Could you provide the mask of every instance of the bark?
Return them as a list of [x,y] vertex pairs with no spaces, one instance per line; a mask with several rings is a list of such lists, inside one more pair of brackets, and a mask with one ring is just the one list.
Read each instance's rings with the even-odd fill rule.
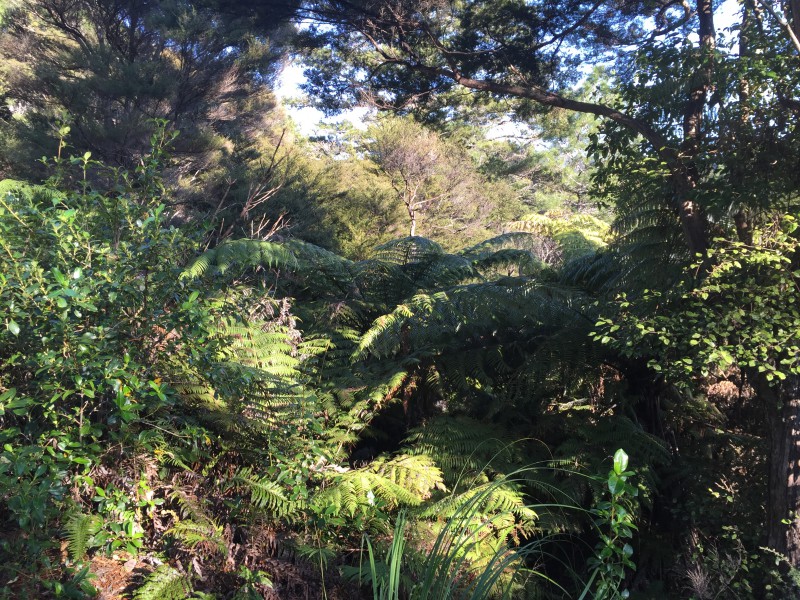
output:
[[[752,56],[750,41],[755,25],[753,0],[745,0],[742,4],[742,18],[739,39],[739,58],[747,60]],[[750,213],[743,204],[734,215],[734,220],[738,241],[751,246],[753,239],[753,234]],[[738,82],[738,90],[740,113],[740,124],[743,131],[747,131],[748,125],[751,115],[749,105],[751,97],[751,83],[744,75]],[[745,178],[746,169],[750,166],[748,161],[740,158],[733,167],[731,174],[732,189],[740,188]]]
[[683,142],[681,146],[681,154],[684,158],[679,171],[673,174],[677,196],[678,209],[684,236],[690,251],[694,254],[705,254],[708,248],[708,236],[705,216],[701,207],[692,197],[698,182],[699,176],[694,161],[700,150],[700,146],[703,136],[703,119],[712,86],[716,41],[712,0],[697,0],[698,33],[700,44],[700,50],[704,55],[703,64],[693,78],[684,112],[683,125]]
[[753,233],[751,224],[746,211],[743,209],[734,214],[734,219],[738,240],[743,243],[749,245],[753,244]]
[[407,185],[403,200],[410,220],[410,229],[409,236],[413,238],[416,234],[417,218],[417,211],[415,205],[415,198],[416,194],[411,192]]
[[792,567],[800,567],[800,519],[797,514],[800,507],[800,376],[791,376],[779,386],[772,387],[765,381],[761,381],[757,384],[759,395],[766,405],[769,427],[769,445],[770,449],[767,518],[768,547],[786,555]]
[[791,28],[794,34],[795,39],[800,39],[800,0],[789,0],[790,9],[791,23]]

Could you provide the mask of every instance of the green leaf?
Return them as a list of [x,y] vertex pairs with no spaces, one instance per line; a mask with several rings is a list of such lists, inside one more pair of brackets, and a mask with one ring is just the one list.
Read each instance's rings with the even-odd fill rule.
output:
[[627,454],[620,448],[615,452],[614,457],[614,470],[615,474],[620,475],[627,469],[629,458]]
[[7,327],[8,331],[10,331],[13,335],[18,336],[20,332],[20,327],[13,319],[8,322]]

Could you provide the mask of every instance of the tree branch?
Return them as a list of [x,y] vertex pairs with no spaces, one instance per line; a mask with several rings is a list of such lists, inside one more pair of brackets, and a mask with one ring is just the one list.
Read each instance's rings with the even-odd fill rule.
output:
[[782,16],[778,14],[767,0],[757,0],[769,13],[786,31],[788,36],[798,53],[800,54],[800,40],[796,34],[791,24]]
[[641,135],[651,144],[661,158],[671,166],[674,166],[678,158],[677,150],[670,147],[666,138],[645,123],[622,112],[605,105],[571,99],[535,86],[524,86],[509,85],[489,80],[472,79],[444,69],[434,69],[439,75],[451,78],[458,84],[470,89],[498,94],[530,99],[547,106],[555,107],[577,112],[592,114],[610,119]]

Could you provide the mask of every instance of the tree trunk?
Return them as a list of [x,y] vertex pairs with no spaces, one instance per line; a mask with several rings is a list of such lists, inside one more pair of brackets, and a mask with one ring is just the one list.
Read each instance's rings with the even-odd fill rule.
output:
[[800,39],[800,0],[790,0],[789,2],[790,8],[791,26],[796,38]]
[[703,126],[704,114],[713,85],[714,55],[716,40],[713,4],[712,0],[697,0],[698,33],[700,46],[699,50],[703,53],[703,63],[698,70],[689,89],[683,117],[683,140],[680,151],[684,158],[679,169],[673,168],[678,212],[685,239],[692,254],[705,254],[708,249],[708,236],[706,218],[702,206],[693,198],[699,177],[695,160],[699,152],[701,140],[704,136]]
[[800,509],[800,376],[791,376],[778,386],[772,387],[762,379],[757,386],[760,398],[766,403],[769,428],[769,472],[767,518],[768,546],[781,553],[786,555],[791,565],[796,568],[800,567],[800,519],[797,514]]

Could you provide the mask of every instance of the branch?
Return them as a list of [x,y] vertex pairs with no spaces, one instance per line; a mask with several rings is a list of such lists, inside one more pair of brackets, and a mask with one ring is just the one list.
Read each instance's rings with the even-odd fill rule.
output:
[[792,43],[799,54],[800,54],[800,42],[792,27],[785,18],[777,13],[769,2],[765,0],[757,0],[769,13],[786,31]]
[[678,155],[675,149],[670,147],[666,138],[645,123],[608,106],[604,105],[570,99],[555,93],[533,86],[525,87],[505,84],[489,80],[481,80],[469,78],[449,70],[415,66],[419,69],[430,70],[436,74],[450,78],[457,83],[469,89],[530,99],[544,105],[608,118],[641,135],[651,144],[661,158],[671,166],[675,165]]

